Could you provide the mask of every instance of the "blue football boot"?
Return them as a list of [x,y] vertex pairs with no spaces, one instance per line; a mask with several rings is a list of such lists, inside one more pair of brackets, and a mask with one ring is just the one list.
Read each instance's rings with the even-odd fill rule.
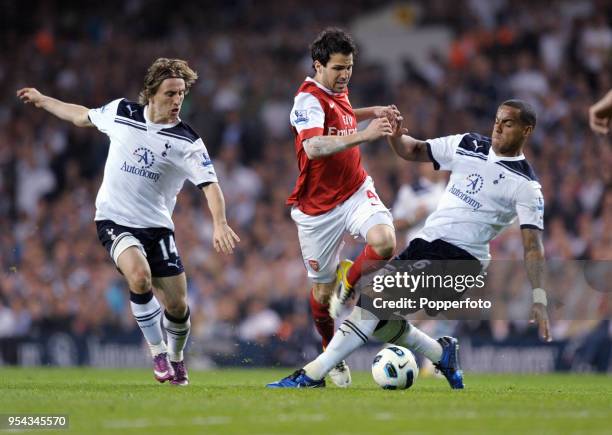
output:
[[304,369],[301,369],[296,371],[292,374],[276,382],[270,383],[265,386],[268,388],[321,388],[325,387],[325,380],[314,380],[306,375]]
[[459,366],[458,351],[459,346],[457,339],[449,336],[444,336],[437,340],[441,345],[443,349],[442,356],[440,362],[434,364],[437,370],[441,372],[446,378],[449,384],[452,389],[464,389],[463,378],[463,373]]

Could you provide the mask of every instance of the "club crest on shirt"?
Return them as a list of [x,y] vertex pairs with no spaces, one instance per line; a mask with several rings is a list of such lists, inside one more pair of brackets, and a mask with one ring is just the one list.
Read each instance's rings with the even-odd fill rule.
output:
[[162,156],[167,158],[168,152],[171,148],[171,146],[169,142],[167,140],[164,146],[165,148],[166,149],[162,152]]
[[306,110],[294,110],[295,122],[295,124],[303,124],[308,122],[309,120],[308,115],[308,111]]
[[318,261],[310,259],[308,262],[309,266],[316,272],[318,272],[320,267]]
[[504,174],[503,173],[499,173],[498,178],[493,181],[493,184],[499,184],[500,181],[506,178]]

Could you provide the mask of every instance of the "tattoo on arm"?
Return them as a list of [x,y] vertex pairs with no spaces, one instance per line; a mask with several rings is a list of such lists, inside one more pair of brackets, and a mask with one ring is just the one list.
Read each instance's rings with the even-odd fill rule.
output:
[[[360,142],[359,133],[349,136],[338,136],[330,135],[313,137],[305,141],[303,145],[307,155],[310,159],[314,159],[331,155],[345,150],[352,147]],[[351,136],[355,136],[352,140],[348,140]]]
[[542,288],[544,285],[545,259],[544,254],[544,249],[542,241],[542,235],[540,230],[532,229],[521,229],[524,248],[524,260],[527,273],[530,282],[533,288]]

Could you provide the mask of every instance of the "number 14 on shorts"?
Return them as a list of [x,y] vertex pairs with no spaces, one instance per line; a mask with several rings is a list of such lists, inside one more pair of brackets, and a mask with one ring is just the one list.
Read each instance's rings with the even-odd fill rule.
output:
[[177,257],[178,253],[173,235],[171,233],[168,237],[168,247],[166,247],[166,244],[163,237],[159,240],[159,244],[161,249],[162,255],[164,260],[168,260],[170,258],[168,252],[172,254]]

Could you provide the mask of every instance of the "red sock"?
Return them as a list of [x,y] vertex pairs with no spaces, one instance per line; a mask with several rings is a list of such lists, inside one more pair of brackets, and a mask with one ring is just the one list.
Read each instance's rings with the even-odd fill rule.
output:
[[310,301],[311,313],[317,330],[322,339],[323,348],[326,348],[334,334],[334,321],[329,314],[328,310],[329,306],[328,304],[323,304],[315,300],[314,295],[314,289],[311,289],[310,296]]
[[[380,268],[384,265],[383,260],[388,260],[393,256],[383,257],[377,254],[371,246],[367,245],[354,262],[347,274],[347,280],[351,287],[355,285],[362,275],[372,272]],[[369,260],[369,263],[365,264],[363,263]]]

